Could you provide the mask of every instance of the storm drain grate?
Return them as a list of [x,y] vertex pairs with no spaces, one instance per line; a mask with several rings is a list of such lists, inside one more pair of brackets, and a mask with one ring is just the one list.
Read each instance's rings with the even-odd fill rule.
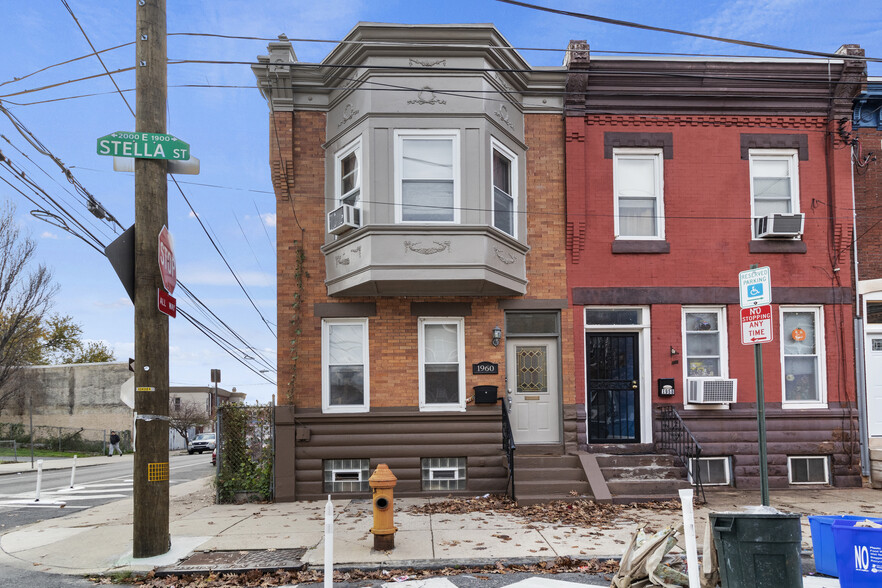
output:
[[156,570],[156,575],[191,574],[214,572],[224,572],[228,573],[243,572],[254,570],[301,570],[306,566],[300,559],[306,553],[306,548],[289,549],[234,551],[215,551],[195,553],[175,565]]

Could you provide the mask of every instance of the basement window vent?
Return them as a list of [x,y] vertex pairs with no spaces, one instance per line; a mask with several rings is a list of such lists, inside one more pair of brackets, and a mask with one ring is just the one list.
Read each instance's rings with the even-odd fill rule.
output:
[[731,485],[731,461],[728,456],[718,457],[694,458],[690,459],[689,476],[690,482],[694,485],[696,482],[693,474],[697,465],[701,481],[703,485]]
[[788,456],[788,475],[790,484],[830,484],[830,469],[829,465],[830,461],[828,456]]
[[340,460],[324,460],[323,467],[324,492],[329,493],[352,492],[366,492],[370,490],[368,482],[370,465],[369,459],[342,459]]
[[466,490],[466,457],[458,458],[421,458],[421,478],[423,490]]

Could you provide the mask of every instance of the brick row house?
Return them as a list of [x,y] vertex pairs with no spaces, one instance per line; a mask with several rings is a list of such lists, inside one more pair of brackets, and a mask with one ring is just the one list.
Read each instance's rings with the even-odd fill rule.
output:
[[848,143],[852,101],[864,77],[859,47],[841,47],[839,59],[663,58],[593,57],[584,41],[571,44],[566,115],[568,278],[572,307],[577,396],[584,392],[587,433],[580,441],[591,451],[619,451],[629,443],[652,451],[661,440],[662,416],[682,420],[703,451],[697,465],[706,484],[759,487],[754,344],[743,345],[738,273],[755,266],[770,268],[773,342],[761,345],[770,488],[801,484],[861,485],[855,389],[851,239],[853,234],[851,162]]
[[[367,477],[381,462],[398,476],[397,495],[501,493],[512,490],[511,469],[521,502],[578,494],[610,501],[668,495],[690,478],[660,445],[661,407],[673,408],[703,448],[699,469],[707,482],[747,487],[758,485],[753,346],[741,345],[737,273],[755,264],[771,267],[775,340],[764,348],[771,487],[802,483],[861,484],[855,399],[852,262],[851,163],[844,132],[865,69],[857,59],[802,60],[605,58],[592,56],[585,42],[573,42],[562,67],[532,67],[492,25],[406,25],[359,23],[321,63],[298,62],[291,43],[282,36],[252,68],[269,112],[270,165],[277,206],[279,350],[276,475],[276,499],[295,500],[368,493]],[[516,456],[511,463],[503,449],[504,411],[510,421]]]
[[882,489],[882,224],[879,219],[882,208],[882,156],[882,78],[868,78],[866,88],[856,99],[853,116],[855,207],[858,268],[859,317],[863,330],[863,353],[857,354],[864,374],[859,374],[865,387],[867,426],[865,433],[868,439],[868,468],[873,487]]

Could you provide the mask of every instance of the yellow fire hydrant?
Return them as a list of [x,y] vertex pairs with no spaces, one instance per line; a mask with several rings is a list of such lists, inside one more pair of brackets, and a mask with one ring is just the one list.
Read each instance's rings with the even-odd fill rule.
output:
[[393,504],[393,489],[397,482],[397,478],[391,471],[386,464],[380,464],[368,480],[373,493],[373,510],[374,524],[370,532],[374,534],[374,550],[390,550],[394,548],[394,534],[397,530],[394,525]]

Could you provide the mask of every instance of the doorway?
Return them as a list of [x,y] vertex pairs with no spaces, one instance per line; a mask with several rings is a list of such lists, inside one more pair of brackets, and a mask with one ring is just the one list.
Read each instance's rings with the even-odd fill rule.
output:
[[587,380],[588,442],[609,444],[630,443],[640,443],[640,375],[638,334],[629,332],[613,333],[598,333],[590,332],[586,334]]
[[506,343],[506,358],[508,390],[509,414],[516,444],[548,444],[560,442],[561,399],[559,381],[558,342],[556,338],[511,338]]

